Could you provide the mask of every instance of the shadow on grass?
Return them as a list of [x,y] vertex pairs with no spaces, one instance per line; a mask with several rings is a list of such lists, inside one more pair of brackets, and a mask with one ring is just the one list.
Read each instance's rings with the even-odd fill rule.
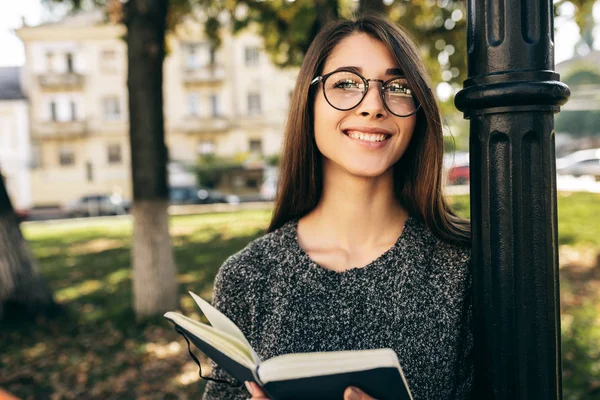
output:
[[[39,256],[40,270],[53,289],[61,309],[51,317],[39,317],[32,321],[14,314],[0,325],[0,386],[24,399],[75,398],[128,399],[178,399],[199,398],[203,390],[204,382],[198,381],[197,368],[189,356],[181,338],[164,318],[158,317],[136,324],[132,306],[133,301],[130,262],[130,238],[126,235],[113,235],[100,251],[82,252],[81,247],[90,247],[91,242],[107,239],[92,235],[74,238],[55,237],[30,241],[34,252]],[[222,262],[263,232],[264,224],[257,223],[244,230],[246,234],[230,235],[226,227],[202,228],[175,237],[174,255],[178,270],[180,299],[187,299],[187,290],[192,290],[210,299],[214,278]],[[190,303],[185,300],[180,302],[180,309],[189,314],[195,311]]]

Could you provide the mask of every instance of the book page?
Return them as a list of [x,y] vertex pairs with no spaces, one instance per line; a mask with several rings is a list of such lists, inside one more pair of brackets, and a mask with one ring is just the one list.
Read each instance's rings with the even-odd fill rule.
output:
[[209,303],[194,293],[189,291],[190,294],[207,318],[213,327],[218,330],[226,333],[238,339],[246,345],[252,357],[254,363],[257,365],[261,362],[260,359],[253,349],[244,335],[238,327],[226,316],[215,308]]
[[306,353],[288,354],[274,357],[261,364],[258,371],[259,378],[264,383],[281,380],[294,379],[341,373],[386,367],[398,369],[405,384],[406,382],[398,361],[396,353],[391,349],[378,349],[374,350],[361,350],[328,352]]
[[237,338],[216,329],[206,324],[197,321],[176,312],[168,312],[163,315],[187,331],[212,347],[216,349],[235,361],[251,370],[254,370],[255,365],[252,359],[251,349],[249,348]]

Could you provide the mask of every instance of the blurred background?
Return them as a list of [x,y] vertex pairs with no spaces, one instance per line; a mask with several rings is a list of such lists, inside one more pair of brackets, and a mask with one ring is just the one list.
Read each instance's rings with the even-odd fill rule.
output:
[[[41,399],[99,398],[183,399],[200,397],[204,386],[182,340],[161,317],[140,318],[134,307],[131,264],[133,222],[129,213],[134,202],[131,157],[144,146],[130,138],[128,74],[128,26],[124,21],[128,0],[0,0],[0,349],[0,387],[22,398]],[[186,294],[189,289],[210,300],[215,273],[224,260],[266,230],[277,188],[279,156],[287,110],[301,60],[317,29],[331,18],[371,7],[410,30],[419,44],[444,114],[446,192],[458,213],[469,217],[469,124],[452,104],[466,77],[465,2],[452,0],[406,1],[261,1],[171,0],[166,15],[163,104],[170,225],[170,235],[178,288],[176,305],[187,314],[200,318]],[[559,226],[564,398],[569,399],[600,399],[600,91],[600,3],[593,0],[554,1],[556,70],[571,90],[571,97],[555,120]]]

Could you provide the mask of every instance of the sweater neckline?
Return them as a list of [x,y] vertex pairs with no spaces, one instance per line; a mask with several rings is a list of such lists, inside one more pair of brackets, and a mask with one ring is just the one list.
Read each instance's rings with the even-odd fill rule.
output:
[[335,277],[346,277],[366,273],[373,269],[376,269],[387,264],[386,261],[395,253],[397,249],[406,247],[406,238],[410,236],[416,222],[413,216],[409,214],[405,222],[401,233],[392,246],[376,258],[365,265],[360,267],[356,267],[339,271],[329,269],[320,265],[312,259],[310,257],[299,244],[298,237],[298,224],[299,218],[295,218],[289,221],[289,228],[288,230],[294,251],[300,258],[300,266],[304,266],[311,271],[320,274]]

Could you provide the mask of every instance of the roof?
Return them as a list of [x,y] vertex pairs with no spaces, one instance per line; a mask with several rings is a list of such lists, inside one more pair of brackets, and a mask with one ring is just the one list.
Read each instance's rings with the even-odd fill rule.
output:
[[106,23],[106,16],[104,10],[97,8],[89,10],[85,10],[73,11],[58,20],[45,22],[37,26],[58,26],[70,28],[79,27],[86,27]]
[[21,67],[2,67],[0,70],[0,100],[17,100],[26,98],[22,91],[21,87],[20,78],[20,71]]

